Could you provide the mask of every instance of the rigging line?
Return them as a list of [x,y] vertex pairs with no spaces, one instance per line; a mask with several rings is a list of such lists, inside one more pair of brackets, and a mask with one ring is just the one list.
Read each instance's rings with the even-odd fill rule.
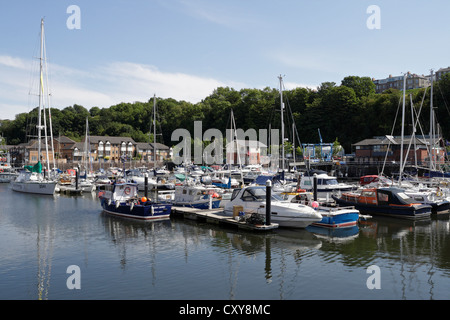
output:
[[450,114],[450,112],[448,106],[446,102],[446,100],[440,87],[439,82],[437,82],[437,85],[439,89],[439,91],[441,94],[444,104],[446,107],[448,113]]
[[[286,103],[288,107],[289,113],[291,117],[292,121],[292,124],[294,124],[295,133],[294,134],[296,135],[298,143],[298,146],[301,146],[301,141],[298,132],[294,117],[292,111],[292,110],[289,103],[288,95],[286,93]],[[284,89],[285,92],[286,90],[286,89],[283,82],[282,84]],[[293,141],[295,140],[295,136],[293,136]]]
[[[400,96],[397,110],[396,115],[394,120],[393,125],[391,132],[391,136],[393,136],[393,131],[394,133],[395,126],[397,119],[397,118],[400,108],[402,100],[402,96]],[[384,170],[387,159],[389,149],[391,142],[389,138],[388,141],[388,145],[386,150],[385,157],[383,164],[382,170],[381,171],[381,175],[385,174],[384,173]]]

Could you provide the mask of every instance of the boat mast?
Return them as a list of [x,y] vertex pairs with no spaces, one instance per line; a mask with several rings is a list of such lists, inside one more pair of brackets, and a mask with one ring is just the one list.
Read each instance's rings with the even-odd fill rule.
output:
[[154,155],[154,169],[156,170],[157,161],[156,156],[156,94],[154,94],[153,109],[153,123],[154,129],[153,127],[154,135],[153,149]]
[[433,99],[433,70],[431,70],[431,74],[430,103],[430,157],[429,168],[430,172],[435,169],[435,167],[433,159],[434,137],[434,120]]
[[408,74],[407,73],[404,75],[403,92],[403,96],[402,111],[402,115],[401,134],[401,144],[400,161],[399,180],[399,186],[401,186],[402,177],[403,171],[403,151],[404,135],[404,131],[405,111],[405,106],[406,86],[406,79]]
[[283,116],[284,110],[283,96],[282,91],[282,77],[281,75],[277,78],[279,78],[280,84],[280,97],[281,115],[281,134],[282,152],[282,170],[283,172],[285,168],[284,157],[285,150],[284,143],[284,120]]
[[40,72],[39,93],[39,106],[38,119],[38,123],[36,127],[38,131],[38,162],[40,162],[41,158],[41,131],[43,127],[42,126],[41,111],[42,107],[43,89],[44,91],[43,84],[43,40],[44,24],[44,20],[42,17],[41,21],[41,25],[40,46]]

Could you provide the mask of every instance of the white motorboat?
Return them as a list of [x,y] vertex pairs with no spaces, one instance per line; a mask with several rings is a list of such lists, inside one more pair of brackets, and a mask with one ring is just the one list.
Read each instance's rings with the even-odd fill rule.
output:
[[333,193],[338,193],[355,189],[355,186],[348,184],[338,182],[336,177],[331,176],[326,173],[319,173],[315,175],[309,173],[305,173],[300,177],[300,181],[299,188],[310,192],[314,192],[314,177],[317,178],[317,193],[320,198],[325,198]]
[[[301,228],[305,228],[311,224],[322,220],[322,215],[311,207],[307,205],[285,201],[276,195],[272,194],[271,199],[271,221],[280,225],[280,227]],[[257,213],[262,215],[266,215],[266,187],[256,186],[248,186],[241,189],[235,189],[229,202],[225,205],[224,212],[228,215],[233,215],[234,208],[240,205],[246,214]]]

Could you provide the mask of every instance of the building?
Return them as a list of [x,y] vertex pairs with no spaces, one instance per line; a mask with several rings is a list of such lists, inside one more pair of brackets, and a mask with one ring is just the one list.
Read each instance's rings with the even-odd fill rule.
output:
[[[390,74],[388,78],[376,80],[374,78],[373,81],[376,87],[376,93],[380,93],[388,89],[394,89],[403,90],[404,82],[404,76],[395,76],[395,77]],[[407,90],[411,89],[422,88],[428,87],[431,83],[429,77],[423,75],[419,75],[408,72],[408,76],[406,82],[406,88]]]
[[[87,147],[90,152],[90,158],[91,162],[103,161],[114,162],[119,163],[122,156],[126,156],[127,160],[139,158],[144,162],[154,162],[153,152],[156,144],[156,160],[160,162],[170,158],[170,148],[164,144],[158,143],[138,143],[129,137],[91,136],[89,138],[90,145]],[[81,142],[76,142],[69,138],[64,136],[53,139],[53,143],[56,163],[57,164],[85,161],[87,155],[85,142],[83,137]],[[38,140],[30,140],[29,142],[20,144],[11,148],[14,152],[15,161],[16,165],[29,164],[33,164],[37,162],[38,154]],[[45,140],[42,140],[41,147],[41,162],[47,163],[47,155],[45,149]],[[53,162],[53,157],[51,151],[51,145],[49,142],[49,160]]]
[[140,156],[141,160],[148,162],[154,162],[155,160],[153,154],[156,147],[156,161],[162,161],[170,157],[170,148],[167,146],[163,144],[159,143],[149,143],[140,142],[136,143],[136,154]]
[[95,156],[95,160],[109,160],[113,162],[120,161],[122,156],[126,156],[130,159],[134,157],[136,148],[136,142],[130,137],[122,137],[100,136],[90,136],[89,138],[92,148],[91,150],[94,150]]
[[450,73],[450,67],[446,67],[448,68],[440,68],[437,72],[436,70],[435,76],[436,74],[436,79],[437,81],[441,80],[442,76],[448,73]]
[[261,152],[264,147],[266,151],[268,146],[258,141],[250,140],[234,140],[236,141],[229,142],[226,146],[226,162],[229,164],[239,164],[243,165],[256,164],[262,164],[262,156]]
[[76,142],[73,140],[65,136],[61,136],[54,139],[55,157],[58,159],[73,160],[73,149]]
[[[401,137],[382,136],[365,139],[352,145],[355,155],[355,161],[360,163],[393,162],[399,162],[401,153]],[[427,137],[417,137],[411,140],[411,136],[405,136],[403,141],[403,160],[410,164],[415,164],[417,161],[417,165],[422,166],[428,166],[430,158],[428,150],[430,143]],[[438,164],[443,164],[445,159],[445,149],[442,145],[442,141],[438,141],[436,145],[433,149],[434,159]]]

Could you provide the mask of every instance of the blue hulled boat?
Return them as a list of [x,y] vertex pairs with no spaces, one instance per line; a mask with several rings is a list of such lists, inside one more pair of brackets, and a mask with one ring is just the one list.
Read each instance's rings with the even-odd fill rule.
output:
[[322,220],[318,222],[312,223],[313,226],[333,228],[347,228],[356,226],[359,220],[360,216],[360,211],[352,207],[339,208],[325,207],[321,207],[317,210],[322,216]]
[[322,217],[321,221],[313,222],[311,225],[318,227],[337,228],[348,228],[356,226],[360,217],[360,212],[354,206],[344,207],[337,207],[321,206],[318,201],[314,201],[312,193],[304,191],[286,192],[279,193],[283,199],[296,203],[306,204],[313,207]]
[[170,217],[172,205],[168,203],[159,203],[151,201],[145,197],[139,198],[137,191],[137,184],[133,183],[117,183],[112,186],[112,190],[103,191],[99,193],[101,204],[103,211],[109,214],[129,218],[144,220],[158,220],[171,218]]

